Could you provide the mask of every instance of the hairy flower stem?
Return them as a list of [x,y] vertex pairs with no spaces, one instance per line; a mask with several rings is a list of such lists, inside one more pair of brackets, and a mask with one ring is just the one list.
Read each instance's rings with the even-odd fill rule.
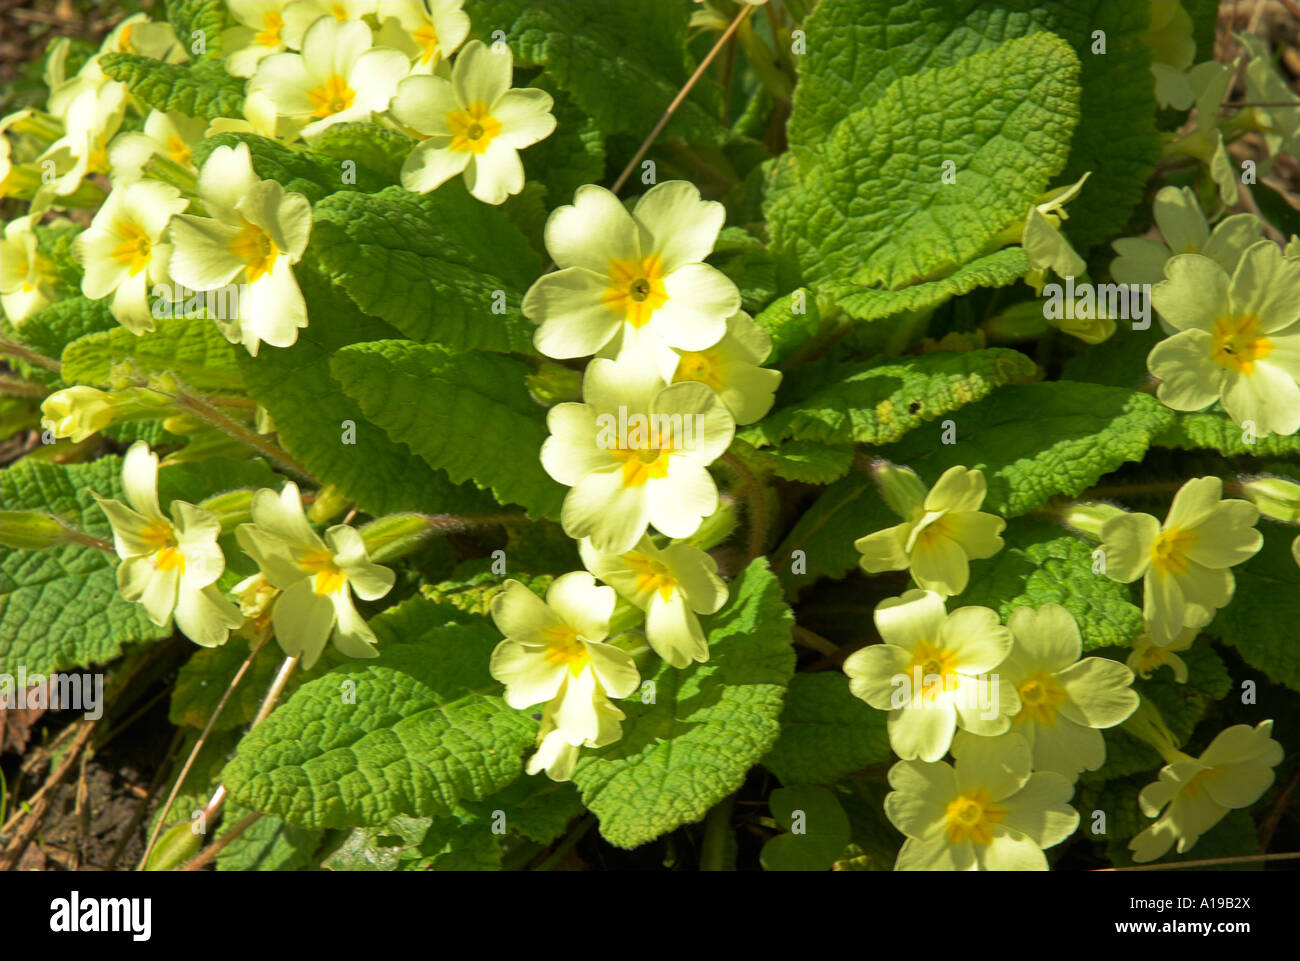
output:
[[206,401],[193,395],[181,391],[167,395],[187,411],[261,454],[282,468],[315,485],[317,481],[303,464],[279,447],[264,438],[249,428],[228,417]]
[[184,866],[181,870],[186,871],[194,871],[200,869],[216,857],[225,847],[236,839],[264,815],[260,812],[252,812],[235,825],[221,838],[203,850]]
[[765,486],[761,484],[757,476],[733,454],[725,453],[722,459],[727,465],[741,480],[740,491],[745,496],[749,518],[748,560],[752,560],[762,554],[766,544],[769,522]]
[[722,33],[709,52],[701,61],[694,72],[668,106],[661,117],[613,185],[611,192],[617,194],[624,185],[657,137],[693,88],[713,60],[732,35],[753,11],[754,7],[747,5],[742,8],[727,29]]
[[45,356],[35,351],[6,339],[0,339],[0,353],[15,357],[33,365],[42,367],[55,372],[61,372],[61,362]]

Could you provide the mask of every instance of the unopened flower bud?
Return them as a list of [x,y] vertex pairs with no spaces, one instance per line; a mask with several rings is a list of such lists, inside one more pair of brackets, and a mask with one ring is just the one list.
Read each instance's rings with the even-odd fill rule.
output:
[[1243,495],[1258,508],[1261,514],[1265,517],[1285,523],[1300,523],[1300,484],[1275,477],[1262,477],[1252,481],[1244,482],[1241,486]]
[[105,392],[86,386],[74,386],[56,392],[48,396],[42,404],[43,418],[53,431],[55,437],[69,438],[76,444],[110,425],[114,422],[113,398]]

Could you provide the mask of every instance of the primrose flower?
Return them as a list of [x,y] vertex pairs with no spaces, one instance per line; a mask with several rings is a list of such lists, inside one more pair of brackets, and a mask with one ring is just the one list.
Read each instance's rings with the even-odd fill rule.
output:
[[639,674],[630,655],[604,642],[615,603],[614,590],[597,586],[588,572],[572,572],[554,580],[544,602],[518,581],[508,580],[503,591],[493,598],[491,615],[505,637],[494,650],[490,663],[490,674],[506,686],[505,701],[518,710],[547,701],[538,740],[538,750],[527,766],[529,774],[545,769],[554,781],[570,778],[580,747],[605,745],[620,737],[623,714],[607,697],[624,698],[639,685]]
[[1235,583],[1230,568],[1249,559],[1262,547],[1263,537],[1254,527],[1259,515],[1256,507],[1243,499],[1222,500],[1222,481],[1217,477],[1192,478],[1176,493],[1163,526],[1154,516],[1132,512],[1112,519],[1103,524],[1101,549],[1106,559],[1106,575],[1124,583],[1144,578],[1144,617],[1153,643],[1163,646],[1175,640],[1185,627],[1198,629],[1208,624],[1217,609],[1226,605],[1234,593]]
[[771,339],[767,332],[741,310],[727,320],[726,334],[715,345],[698,351],[673,352],[675,363],[669,374],[672,382],[698,381],[712,388],[740,425],[753,423],[766,415],[773,405],[775,392],[782,378],[781,372],[761,366],[771,352]]
[[1179,254],[1198,253],[1209,258],[1229,273],[1234,272],[1243,252],[1263,238],[1259,218],[1247,213],[1226,217],[1211,230],[1194,192],[1190,188],[1164,187],[1156,195],[1153,205],[1153,213],[1162,241],[1141,237],[1121,238],[1111,244],[1118,256],[1109,267],[1113,278],[1118,283],[1158,284],[1165,279],[1164,268],[1169,259]]
[[301,655],[304,669],[315,664],[331,636],[335,647],[348,657],[366,658],[378,656],[375,634],[353,605],[351,594],[369,602],[385,596],[395,583],[394,571],[371,562],[361,534],[347,525],[335,525],[327,530],[323,541],[306,521],[297,484],[288,481],[280,495],[266,488],[255,493],[251,503],[252,523],[240,525],[235,534],[242,549],[255,560],[269,582],[282,592],[271,613],[276,637],[287,656]]
[[285,52],[273,54],[261,60],[249,85],[249,92],[263,92],[275,106],[277,115],[297,120],[310,120],[300,133],[308,140],[333,124],[343,122],[369,122],[372,114],[385,112],[399,82],[408,73],[409,63],[404,53],[386,48],[371,48],[371,32],[365,23],[353,20],[339,21],[325,16],[311,25],[302,40],[302,53]]
[[1150,19],[1148,29],[1140,40],[1150,48],[1152,63],[1150,69],[1155,78],[1156,101],[1162,106],[1183,110],[1190,108],[1195,98],[1186,74],[1194,59],[1195,49],[1192,20],[1177,0],[1154,0],[1150,5]]
[[[294,0],[285,4],[282,13],[284,21],[281,33],[284,42],[290,49],[299,50],[305,43],[305,35],[316,22],[323,18],[331,18],[334,22],[361,21],[364,16],[376,13],[381,0]],[[385,6],[391,0],[383,0]]]
[[54,193],[61,196],[73,193],[85,177],[92,174],[106,174],[110,171],[108,146],[120,127],[126,110],[126,87],[121,83],[110,81],[99,86],[86,87],[77,94],[67,108],[64,136],[54,141],[40,156],[40,160],[53,160],[59,173],[53,184]]
[[702,662],[708,660],[708,644],[697,615],[715,613],[727,600],[728,590],[717,574],[717,564],[709,554],[693,546],[677,542],[659,550],[648,537],[643,537],[633,550],[623,554],[601,554],[585,539],[579,545],[584,564],[598,578],[611,586],[621,595],[646,612],[645,635],[650,646],[672,666],[684,669],[692,660]]
[[1255,117],[1262,121],[1264,139],[1270,156],[1283,152],[1294,154],[1300,151],[1300,99],[1275,68],[1272,54],[1260,38],[1249,32],[1233,35],[1248,49],[1250,56],[1245,71],[1247,101],[1276,104],[1272,107],[1252,107]]
[[1004,681],[1014,685],[1020,698],[1021,710],[1012,718],[1013,730],[1025,737],[1032,749],[1034,769],[1058,772],[1072,781],[1084,770],[1097,770],[1105,761],[1105,743],[1100,729],[1119,725],[1137,709],[1139,696],[1131,687],[1134,675],[1126,666],[1108,658],[1090,657],[1080,660],[1083,646],[1074,616],[1057,604],[1046,604],[1036,610],[1026,607],[1014,609],[1008,622],[1015,644],[999,672]]
[[277,118],[275,104],[263,92],[251,92],[246,95],[242,108],[243,118],[216,118],[211,121],[203,136],[208,137],[225,132],[251,132],[268,139],[295,140],[303,123],[286,118]]
[[57,391],[49,395],[42,403],[43,420],[50,425],[56,438],[68,438],[75,444],[113,424],[114,405],[110,395],[94,388],[79,385]]
[[232,76],[252,78],[259,63],[269,55],[286,51],[286,45],[283,37],[285,0],[229,0],[228,6],[231,16],[241,25],[225,32],[222,50],[226,53],[226,69]]
[[871,573],[908,568],[919,586],[946,596],[963,592],[969,580],[969,560],[992,557],[1004,545],[999,533],[1006,527],[1002,517],[978,511],[986,496],[986,485],[982,472],[957,466],[948,469],[928,492],[914,471],[881,462],[874,469],[885,500],[896,513],[905,519],[903,524],[861,537],[855,542],[864,571]]
[[1258,433],[1290,435],[1300,428],[1300,261],[1286,260],[1277,246],[1266,240],[1247,249],[1231,278],[1217,263],[1197,254],[1174,257],[1166,266],[1167,280],[1152,289],[1152,304],[1179,332],[1154,347],[1146,360],[1151,373],[1162,380],[1156,396],[1171,409],[1189,411],[1201,409],[1218,400],[1235,423],[1253,422]]
[[91,492],[112,525],[116,552],[122,560],[117,569],[117,585],[125,600],[142,605],[151,622],[162,627],[173,617],[179,630],[200,646],[213,647],[226,643],[229,631],[240,626],[243,620],[236,607],[219,592],[216,582],[224,570],[224,556],[217,542],[221,521],[210,512],[179,500],[171,501],[171,520],[162,515],[157,494],[158,458],[142,440],[134,442],[123,461],[122,482],[128,504]]
[[640,198],[631,214],[611,191],[590,184],[578,188],[573,205],[558,207],[549,217],[544,231],[547,250],[560,269],[539,278],[525,295],[522,311],[539,326],[534,343],[543,354],[560,359],[593,355],[620,336],[648,334],[668,347],[687,352],[702,351],[717,344],[727,331],[727,322],[740,308],[740,292],[726,275],[702,262],[710,253],[726,216],[721,203],[701,201],[698,189],[685,181],[669,181],[656,185]]
[[428,74],[455,51],[466,39],[471,25],[469,17],[462,9],[463,0],[442,0],[428,4],[420,0],[387,0],[377,12],[383,21],[376,38],[380,44],[401,50],[412,60],[411,73],[416,74]]
[[1126,661],[1126,665],[1138,678],[1147,679],[1162,666],[1168,666],[1173,673],[1175,681],[1180,684],[1186,683],[1189,675],[1188,665],[1176,652],[1190,649],[1199,631],[1199,628],[1184,628],[1172,642],[1163,646],[1153,642],[1148,633],[1143,633],[1135,640],[1132,651]]
[[883,642],[855,651],[843,662],[852,693],[876,709],[889,711],[887,726],[891,747],[901,758],[937,761],[949,750],[957,726],[983,736],[1001,735],[1011,727],[1010,718],[1022,705],[1015,687],[994,673],[1012,650],[1012,636],[992,609],[967,606],[946,614],[943,597],[933,592],[913,589],[899,597],[886,599],[875,608],[875,623]]
[[260,180],[254,172],[247,144],[234,148],[222,146],[212,152],[198,176],[198,194],[211,216],[179,215],[171,223],[172,256],[170,270],[176,281],[196,291],[215,290],[231,283],[241,283],[237,317],[217,321],[231,343],[242,343],[254,357],[262,341],[277,347],[288,347],[296,341],[298,329],[308,325],[306,306],[291,266],[303,256],[311,228],[311,208],[306,196],[288,192],[275,180]]
[[1194,759],[1180,752],[1178,759],[1160,769],[1159,780],[1146,786],[1139,795],[1139,803],[1146,817],[1158,817],[1157,821],[1132,839],[1129,845],[1136,863],[1144,863],[1163,857],[1176,841],[1178,854],[1185,853],[1232,809],[1245,808],[1256,802],[1272,784],[1275,778],[1274,769],[1284,758],[1283,746],[1271,737],[1273,720],[1265,720],[1253,728],[1248,725],[1235,725],[1222,731],[1199,757]]
[[523,189],[525,178],[518,151],[548,137],[556,127],[551,94],[536,88],[510,89],[514,59],[507,48],[496,54],[479,41],[470,41],[457,56],[449,78],[419,75],[401,80],[390,108],[393,117],[425,137],[406,158],[401,173],[402,185],[411,192],[428,193],[462,172],[465,186],[474,197],[488,204],[499,204]]
[[176,187],[150,180],[141,180],[113,190],[86,230],[74,240],[74,253],[84,269],[82,291],[90,300],[112,296],[110,311],[119,323],[138,335],[155,329],[148,299],[150,286],[167,280],[171,246],[161,240],[172,217],[184,210],[188,204]]
[[192,149],[204,136],[209,121],[176,112],[168,113],[152,110],[147,117],[142,131],[121,133],[109,144],[108,155],[114,185],[133,183],[141,178],[143,168],[155,155],[162,156],[190,170],[195,170],[192,160]]
[[885,797],[884,810],[891,823],[906,836],[895,865],[896,870],[960,870],[1009,871],[1048,870],[1044,849],[1064,841],[1078,828],[1079,814],[1067,803],[1074,791],[1070,780],[1054,772],[1031,772],[1031,751],[1025,739],[1015,734],[994,738],[973,737],[962,734],[953,742],[954,765],[901,760],[890,769],[888,779],[893,791]]
[[27,215],[19,217],[5,225],[0,245],[0,305],[9,321],[16,326],[52,302],[54,294],[50,280],[51,267],[45,257],[40,254],[34,226],[43,212],[35,209]]
[[1091,173],[1087,172],[1075,183],[1053,190],[1039,203],[1030,208],[1023,226],[1020,241],[1029,261],[1030,269],[1024,279],[1038,294],[1043,290],[1049,271],[1063,278],[1080,275],[1085,271],[1086,265],[1060,229],[1060,224],[1069,218],[1064,205],[1077,197]]

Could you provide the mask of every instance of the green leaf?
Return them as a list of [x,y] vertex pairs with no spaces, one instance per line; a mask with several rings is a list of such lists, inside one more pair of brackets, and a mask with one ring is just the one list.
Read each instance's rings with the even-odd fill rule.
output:
[[[516,58],[516,66],[544,64],[548,75],[609,133],[625,133],[637,138],[645,137],[693,72],[695,65],[687,51],[687,34],[692,5],[684,0],[621,0],[616,4],[598,0],[567,0],[563,3],[534,3],[527,0],[471,0],[466,6],[476,34],[490,44],[501,29]],[[717,120],[720,92],[717,82],[706,76],[693,88],[663,132],[665,136],[717,142],[725,135]]]
[[[1161,154],[1155,122],[1154,80],[1149,71],[1150,53],[1140,39],[1149,26],[1149,4],[1085,0],[1063,4],[1054,0],[948,0],[940,5],[927,0],[837,0],[819,5],[805,22],[807,53],[801,56],[788,137],[792,145],[816,145],[829,138],[851,105],[876,103],[899,78],[958,65],[975,53],[997,47],[1009,39],[1047,30],[1066,40],[1081,63],[1078,124],[1059,183],[1072,183],[1086,172],[1093,172],[1077,210],[1073,210],[1066,231],[1079,253],[1119,233],[1144,195],[1145,185]],[[1106,53],[1093,53],[1094,31],[1104,32]],[[978,82],[971,76],[957,79],[950,89],[961,90]]]
[[[15,332],[17,339],[44,355],[57,360],[67,345],[86,335],[117,329],[119,325],[110,312],[108,298],[94,301],[78,296],[53,303],[26,320]],[[58,381],[58,376],[42,369],[42,373],[52,383]]]
[[433,822],[433,818],[398,816],[384,825],[354,828],[339,847],[321,865],[329,870],[344,871],[395,871],[402,860],[418,857],[418,849]]
[[[293,147],[250,133],[222,133],[202,140],[194,149],[193,162],[200,169],[214,150],[222,146],[236,147],[242,143],[248,146],[253,166],[259,177],[279,181],[286,190],[303,194],[314,204],[333,193],[374,192],[389,186],[392,180],[359,163],[355,172],[355,184],[346,182],[342,160],[300,147]],[[314,226],[310,245],[314,249],[319,245]]]
[[228,74],[221,59],[205,59],[191,66],[165,63],[156,59],[128,53],[109,53],[100,56],[99,63],[106,75],[125,84],[132,94],[146,106],[164,112],[180,112],[193,117],[211,119],[242,116],[245,80]]
[[557,783],[540,774],[522,777],[507,787],[481,801],[464,803],[464,810],[478,819],[485,832],[490,832],[497,811],[502,813],[507,830],[516,832],[539,844],[549,844],[561,835],[571,820],[583,813],[584,809],[577,790],[571,782]]
[[1056,494],[1075,496],[1127,461],[1141,461],[1153,438],[1172,422],[1174,413],[1148,394],[1099,385],[1056,381],[1006,386],[955,415],[956,444],[939,443],[938,431],[914,431],[898,444],[881,452],[889,459],[915,468],[927,484],[933,484],[948,467],[959,465],[983,471],[989,488],[983,509],[1012,517],[1041,507]]
[[326,129],[312,141],[312,150],[318,154],[335,158],[340,161],[351,160],[360,168],[364,168],[394,184],[399,183],[402,164],[416,143],[415,139],[403,133],[377,124],[348,122],[335,124]]
[[1247,444],[1246,433],[1225,414],[1215,411],[1177,414],[1171,426],[1153,439],[1154,445],[1187,450],[1212,449],[1228,456],[1275,456],[1300,452],[1300,434],[1285,435],[1273,434],[1253,437],[1253,442]]
[[501,637],[489,623],[444,623],[434,603],[415,597],[371,620],[382,656],[375,660],[350,661],[303,685],[243,740],[224,777],[232,799],[305,828],[380,825],[397,815],[447,817],[458,803],[481,799],[513,782],[522,773],[522,755],[533,743],[538,725],[527,714],[508,708],[496,692],[500,687],[488,674],[489,655]]
[[341,349],[330,366],[334,376],[368,416],[393,438],[406,444],[430,465],[444,470],[456,483],[470,479],[481,487],[490,488],[500,501],[521,504],[534,516],[558,514],[565,490],[543,471],[537,452],[547,435],[544,409],[532,400],[523,381],[529,369],[519,361],[499,355],[477,352],[455,354],[437,345],[395,341],[382,341]]
[[[983,254],[999,232],[1023,216],[1064,165],[1077,113],[1079,61],[1067,44],[1050,34],[1037,34],[974,55],[953,66],[902,77],[877,96],[852,102],[866,103],[810,148],[794,148],[773,164],[765,207],[776,251],[794,254],[809,280],[895,289],[942,277]],[[944,183],[944,163],[955,164],[955,183]]]
[[772,443],[791,437],[826,444],[854,441],[878,445],[893,442],[918,426],[962,406],[980,400],[1000,386],[1033,377],[1038,369],[1030,358],[1016,350],[995,348],[962,353],[934,352],[914,357],[886,358],[863,364],[842,364],[817,371],[816,379],[827,386],[787,407],[779,408],[741,436],[750,441]]
[[763,847],[760,858],[764,871],[827,871],[851,841],[850,822],[834,793],[824,787],[800,786],[779,788],[773,791],[769,799],[769,806],[776,820],[789,832],[770,839]]
[[497,208],[476,201],[458,181],[423,196],[395,186],[373,195],[340,192],[316,205],[312,245],[326,274],[346,291],[363,312],[386,321],[413,339],[437,342],[451,348],[531,352],[534,327],[521,313],[522,296],[542,269],[537,257],[523,236]]
[[687,823],[698,821],[719,801],[739,787],[749,769],[765,755],[777,738],[782,699],[795,663],[790,644],[791,614],[781,599],[779,585],[760,557],[731,586],[731,599],[723,610],[706,621],[710,660],[680,671],[663,663],[650,679],[654,682],[654,704],[643,704],[634,696],[619,703],[627,715],[622,739],[581,759],[573,777],[588,808],[599,817],[601,834],[617,847],[634,848]]
[[166,9],[167,20],[173,25],[179,42],[188,52],[192,50],[195,30],[203,34],[205,48],[204,57],[215,57],[221,53],[222,34],[229,24],[226,13],[226,5],[218,0],[167,0]]
[[972,562],[970,582],[966,590],[948,603],[949,610],[968,605],[986,606],[996,610],[1004,622],[1018,606],[1038,607],[1049,602],[1065,607],[1078,623],[1085,652],[1107,646],[1130,645],[1142,629],[1142,611],[1132,603],[1129,587],[1093,571],[1092,553],[1096,546],[1047,522],[1033,518],[1016,518],[1003,533],[1006,546],[990,559]]
[[[274,817],[264,815],[255,822],[217,854],[217,871],[297,871],[313,866],[313,854],[320,846],[325,834],[323,830],[308,829],[287,824]],[[229,830],[252,811],[233,802],[224,813],[222,825],[215,837],[219,842]]]
[[68,345],[62,354],[63,376],[65,382],[107,386],[113,381],[112,369],[119,364],[128,364],[143,378],[166,371],[173,372],[184,386],[196,391],[237,392],[243,389],[236,349],[207,317],[178,318],[159,320],[155,331],[140,336],[122,327],[84,336]]
[[903,312],[936,307],[953,297],[968,293],[979,287],[1003,287],[1013,284],[1025,274],[1029,265],[1023,248],[1016,245],[973,260],[940,279],[906,286],[896,290],[878,290],[865,288],[849,283],[832,284],[825,288],[825,294],[833,299],[850,315],[860,320],[877,320]]
[[[270,412],[283,447],[304,463],[321,482],[335,485],[365,511],[375,514],[412,510],[439,513],[475,514],[495,509],[495,502],[488,494],[452,483],[443,472],[434,470],[368,419],[329,372],[332,353],[349,344],[393,337],[397,333],[385,324],[360,313],[340,289],[334,288],[304,261],[294,269],[311,312],[310,323],[290,349],[262,349],[256,359],[239,352],[239,362],[248,393]],[[354,429],[354,444],[343,443],[349,421]]]
[[[767,331],[773,343],[772,352],[766,362],[766,366],[776,366],[805,342],[817,334],[821,325],[821,317],[813,292],[805,288],[799,288],[775,300],[754,317],[755,322]],[[797,304],[801,304],[802,308],[799,312],[794,311]]]
[[600,183],[604,178],[606,156],[603,132],[595,120],[582,111],[548,74],[544,73],[529,84],[550,92],[554,100],[552,111],[557,121],[557,128],[551,135],[520,153],[528,183],[540,183],[545,186],[550,207],[571,203],[578,187],[590,183]]
[[759,449],[741,439],[736,439],[729,451],[743,460],[752,469],[765,473],[773,473],[787,480],[824,485],[839,479],[850,469],[854,453],[851,446],[829,446],[815,442],[799,440],[790,441],[771,448]]
[[854,546],[854,541],[867,534],[901,522],[885,504],[873,482],[859,472],[852,473],[828,487],[801,516],[786,538],[771,556],[788,596],[792,597],[803,587],[824,576],[837,578],[858,567],[860,555]]
[[885,726],[886,712],[875,710],[850,692],[847,677],[840,671],[794,675],[791,679],[781,719],[781,734],[762,762],[784,785],[831,784],[852,773],[874,765],[887,764],[893,759]]
[[1264,535],[1264,546],[1246,563],[1231,569],[1237,585],[1233,599],[1204,631],[1234,647],[1249,664],[1262,671],[1275,681],[1300,692],[1300,646],[1296,642],[1296,625],[1300,624],[1300,574],[1289,548],[1297,533],[1295,528],[1261,520],[1260,528]]

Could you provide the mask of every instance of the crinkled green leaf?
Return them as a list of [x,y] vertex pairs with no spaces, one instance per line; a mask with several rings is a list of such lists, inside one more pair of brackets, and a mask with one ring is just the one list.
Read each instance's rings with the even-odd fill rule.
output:
[[[255,359],[241,353],[238,358],[248,393],[272,414],[281,444],[308,467],[321,482],[334,484],[364,510],[377,514],[408,509],[438,513],[476,514],[494,509],[492,497],[471,487],[453,484],[444,472],[436,471],[364,416],[359,405],[345,394],[329,371],[332,353],[349,344],[393,337],[397,333],[385,324],[360,313],[341,290],[333,287],[305,263],[297,266],[296,274],[310,308],[310,323],[290,349],[263,348]],[[350,424],[354,431],[353,444],[343,443]]]
[[112,369],[118,365],[127,365],[142,378],[166,371],[171,372],[187,388],[198,391],[239,392],[243,385],[235,347],[220,332],[213,321],[204,317],[178,318],[156,320],[157,330],[140,336],[122,327],[84,336],[66,346],[62,354],[63,378],[68,383],[79,383],[105,387],[112,382]]
[[[562,3],[538,3],[521,0],[470,0],[466,7],[476,34],[490,44],[502,30],[518,65],[544,64],[548,75],[609,133],[626,133],[640,139],[648,133],[696,67],[687,50],[687,25],[693,6],[685,0],[621,0],[617,4],[598,0],[566,0]],[[664,130],[664,135],[716,141],[726,132],[716,120],[720,90],[715,80],[705,76],[691,92]]]
[[795,440],[785,442],[769,448],[755,448],[744,440],[736,439],[729,451],[740,458],[751,468],[789,480],[815,484],[828,484],[840,478],[849,470],[854,453],[851,446],[831,446],[813,441]]
[[1232,569],[1236,584],[1233,600],[1219,611],[1215,619],[1204,631],[1234,647],[1249,664],[1265,673],[1275,681],[1300,692],[1300,646],[1297,642],[1297,627],[1300,623],[1300,571],[1291,555],[1290,546],[1297,534],[1296,528],[1261,520],[1260,528],[1264,535],[1264,546],[1252,559]]
[[[297,871],[313,866],[313,855],[320,846],[325,834],[324,830],[303,828],[288,824],[274,817],[263,815],[218,853],[216,865],[218,871]],[[235,825],[251,812],[244,806],[233,803],[224,812],[222,824],[216,835],[217,842]]]
[[585,752],[573,776],[588,808],[599,817],[601,834],[614,845],[632,849],[685,824],[700,820],[714,805],[739,787],[750,767],[759,762],[777,738],[782,700],[795,663],[790,644],[791,616],[765,560],[760,557],[731,586],[728,606],[706,621],[710,660],[679,671],[664,663],[648,680],[654,681],[654,704],[643,704],[636,694],[618,703],[627,715],[621,740],[597,751]]
[[521,313],[522,297],[542,267],[526,240],[499,209],[473,199],[458,181],[422,197],[395,186],[371,196],[354,193],[339,193],[316,205],[312,244],[327,275],[347,292],[364,313],[383,319],[416,340],[434,341],[448,347],[530,352],[534,327]]
[[957,465],[983,470],[989,490],[983,508],[1011,517],[1042,507],[1055,494],[1078,495],[1102,476],[1128,461],[1141,460],[1153,438],[1172,423],[1174,413],[1150,395],[1117,388],[1064,381],[1004,386],[987,398],[954,414],[956,444],[941,443],[941,426],[911,432],[902,442],[881,452],[895,462],[912,466],[927,484],[933,484],[947,468]]
[[825,294],[833,299],[850,315],[860,320],[876,320],[906,311],[936,307],[953,297],[967,293],[979,287],[1005,287],[1018,281],[1028,269],[1028,260],[1022,247],[1007,248],[971,261],[945,277],[892,290],[869,289],[850,283],[832,284],[825,289]]
[[360,168],[365,168],[395,184],[399,182],[402,164],[416,143],[415,139],[399,131],[373,123],[360,123],[350,122],[331,125],[312,141],[312,149],[316,154],[332,157],[341,162],[350,160]]
[[528,368],[518,360],[477,351],[458,355],[436,345],[397,341],[381,341],[342,349],[331,362],[331,371],[348,395],[359,403],[367,416],[418,454],[432,467],[441,468],[457,483],[470,479],[481,487],[490,488],[500,501],[521,504],[533,515],[557,515],[565,490],[544,472],[537,453],[547,434],[544,409],[531,399],[523,381]]
[[842,443],[849,440],[878,445],[896,441],[909,431],[944,414],[985,397],[1001,385],[1032,378],[1038,369],[1030,358],[1015,350],[996,348],[959,353],[937,352],[859,364],[843,364],[818,371],[817,380],[827,386],[790,406],[779,408],[742,435],[756,442],[774,443],[790,437],[827,444]]
[[[1247,433],[1222,412],[1178,413],[1171,426],[1153,439],[1153,443],[1158,446],[1192,450],[1197,449],[1212,449],[1229,456],[1251,455],[1256,456],[1275,456],[1300,452],[1300,434],[1285,435],[1273,434],[1262,436]],[[1253,439],[1247,443],[1248,435]]]
[[773,344],[772,353],[764,363],[769,366],[776,366],[817,333],[821,325],[821,317],[813,292],[805,288],[799,288],[775,300],[754,317],[755,322],[769,334]]
[[520,153],[528,183],[542,183],[546,189],[549,208],[572,202],[576,190],[584,184],[603,182],[606,157],[603,132],[595,120],[582,111],[548,74],[544,73],[529,84],[550,92],[554,100],[552,111],[557,121],[556,130],[548,137]]
[[203,60],[192,65],[172,64],[131,53],[109,53],[101,56],[99,63],[106,75],[125,84],[132,94],[146,106],[164,112],[178,112],[199,118],[242,117],[245,79],[231,76],[220,59]]
[[1006,546],[991,558],[972,562],[969,586],[948,605],[950,609],[970,605],[986,606],[998,611],[1004,622],[1018,606],[1038,607],[1049,602],[1065,607],[1078,623],[1085,652],[1100,647],[1131,644],[1143,627],[1141,609],[1132,602],[1129,588],[1100,573],[1094,573],[1092,553],[1096,546],[1047,522],[1031,518],[1015,519],[1002,534]]
[[[945,68],[904,76],[873,98],[851,101],[864,104],[809,147],[792,150],[774,163],[765,204],[776,251],[794,254],[809,280],[897,289],[945,276],[985,253],[998,232],[1021,217],[1064,166],[1077,113],[1079,59],[1063,40],[1045,33],[1009,41]],[[944,183],[944,162],[954,163],[955,183]]]
[[769,806],[776,820],[788,832],[770,839],[763,847],[760,858],[764,871],[827,871],[848,845],[851,837],[850,822],[834,793],[826,788],[816,786],[780,787],[773,791],[769,799]]
[[886,764],[893,760],[885,725],[886,712],[875,710],[850,692],[847,678],[840,670],[797,675],[791,679],[782,714],[780,736],[762,762],[785,785],[831,784],[852,773],[874,765]]
[[379,659],[350,661],[303,685],[244,739],[224,775],[232,799],[305,828],[379,825],[398,815],[444,817],[461,801],[480,799],[512,783],[522,772],[522,755],[533,743],[537,725],[528,714],[506,707],[488,671],[489,655],[501,637],[489,623],[443,623],[433,603],[416,597],[370,621],[379,641]]
[[193,36],[196,31],[202,32],[206,57],[215,57],[222,52],[222,34],[229,24],[226,4],[218,0],[166,0],[166,19],[173,25],[179,42],[187,52],[191,51],[197,39]]
[[[876,102],[894,81],[925,71],[959,66],[973,54],[1038,31],[1049,31],[1069,43],[1081,64],[1078,127],[1069,146],[1070,156],[1058,182],[1071,183],[1090,170],[1092,174],[1077,210],[1073,209],[1066,231],[1078,252],[1118,234],[1143,196],[1146,181],[1160,157],[1149,50],[1139,40],[1149,25],[1149,3],[1114,3],[1109,0],[953,0],[836,0],[818,5],[805,22],[807,53],[800,57],[789,136],[792,145],[818,145],[831,135],[847,111],[859,104]],[[955,79],[950,91],[982,82],[973,75]],[[1095,30],[1105,34],[1105,53],[1094,53]]]

